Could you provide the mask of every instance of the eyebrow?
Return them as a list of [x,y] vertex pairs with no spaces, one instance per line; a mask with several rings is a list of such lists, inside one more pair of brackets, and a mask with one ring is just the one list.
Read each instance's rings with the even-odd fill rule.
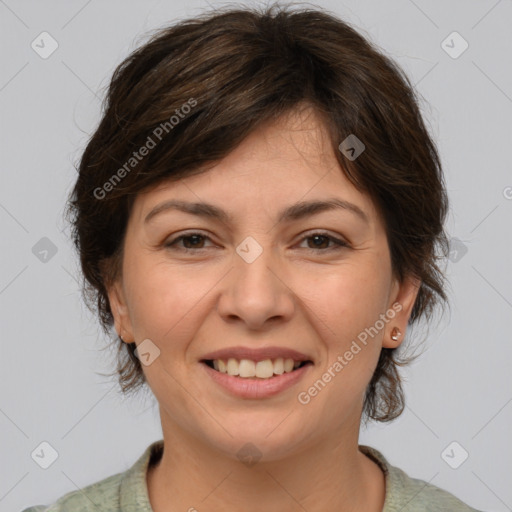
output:
[[[278,222],[282,223],[299,220],[322,212],[340,209],[350,212],[354,214],[366,223],[369,223],[369,219],[363,210],[356,205],[347,201],[337,198],[330,198],[326,200],[306,201],[297,203],[290,206],[281,211],[278,217]],[[201,217],[214,219],[227,224],[231,222],[232,218],[226,211],[214,205],[203,202],[189,202],[173,199],[164,202],[154,207],[145,218],[144,223],[147,223],[157,215],[163,212],[171,210],[176,210]]]

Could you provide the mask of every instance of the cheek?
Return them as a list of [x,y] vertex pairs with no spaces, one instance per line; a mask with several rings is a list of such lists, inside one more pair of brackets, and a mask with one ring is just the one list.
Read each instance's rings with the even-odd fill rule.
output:
[[200,315],[204,314],[208,298],[223,273],[213,270],[209,272],[200,272],[191,265],[173,265],[164,259],[153,255],[133,254],[126,262],[126,274],[125,279],[129,305],[129,312],[135,339],[139,340],[150,338],[159,346],[165,347],[165,352],[175,352],[179,349],[183,350],[182,343],[188,342],[200,324]]
[[370,267],[357,268],[355,266],[329,278],[319,292],[314,295],[315,304],[314,309],[317,317],[316,324],[324,341],[326,350],[325,359],[321,361],[322,380],[329,389],[325,395],[332,394],[330,398],[340,405],[349,400],[348,396],[361,396],[373,374],[381,349],[381,343],[386,322],[381,319],[381,315],[386,313],[389,285],[388,274],[381,268]]
[[154,339],[157,344],[173,326],[179,317],[183,315],[189,301],[188,302],[186,291],[190,288],[182,286],[182,279],[176,279],[172,272],[166,271],[163,265],[145,253],[126,250],[125,268],[123,269],[125,286],[128,298],[129,312],[135,339],[139,340],[146,338]]
[[319,316],[331,330],[331,338],[342,344],[346,342],[348,337],[357,336],[358,333],[371,326],[379,319],[379,315],[385,312],[387,305],[390,279],[385,269],[374,266],[357,266],[353,265],[342,269],[326,278],[314,294],[310,294],[311,299],[315,305],[315,309]]

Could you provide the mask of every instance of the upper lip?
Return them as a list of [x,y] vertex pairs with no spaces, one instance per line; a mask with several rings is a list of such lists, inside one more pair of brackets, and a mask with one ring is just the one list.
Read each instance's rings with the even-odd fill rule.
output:
[[279,358],[288,359],[286,358],[292,359],[295,361],[312,361],[312,358],[302,353],[292,349],[274,346],[255,349],[240,346],[216,350],[205,355],[200,360],[216,360],[220,359],[225,360],[232,358],[239,360],[246,359],[251,360],[256,362],[268,359],[273,360]]

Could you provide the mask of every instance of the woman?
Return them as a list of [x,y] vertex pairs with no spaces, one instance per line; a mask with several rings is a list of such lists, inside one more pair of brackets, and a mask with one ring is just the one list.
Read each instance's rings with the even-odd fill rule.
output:
[[446,491],[407,476],[373,448],[357,445],[361,420],[390,421],[401,414],[404,404],[396,350],[404,343],[408,326],[430,315],[445,299],[443,276],[437,264],[447,245],[443,227],[447,204],[439,156],[423,122],[411,84],[399,68],[343,21],[317,10],[292,10],[276,6],[266,9],[228,9],[181,22],[162,31],[123,62],[114,73],[108,93],[105,112],[82,157],[69,206],[88,296],[107,332],[114,325],[119,338],[119,381],[124,392],[133,391],[146,383],[159,401],[163,440],[150,445],[131,469],[61,497],[50,510],[135,510],[161,512],[179,510],[262,510],[469,511],[474,510]]

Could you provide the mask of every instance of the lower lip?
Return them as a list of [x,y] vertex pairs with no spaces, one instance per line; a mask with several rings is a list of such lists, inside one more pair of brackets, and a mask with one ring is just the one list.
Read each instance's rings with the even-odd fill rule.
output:
[[291,372],[265,379],[255,378],[242,378],[225,374],[213,369],[204,363],[200,363],[210,377],[223,388],[232,394],[239,397],[249,399],[260,399],[274,396],[282,392],[296,384],[305,374],[313,364],[310,363]]

